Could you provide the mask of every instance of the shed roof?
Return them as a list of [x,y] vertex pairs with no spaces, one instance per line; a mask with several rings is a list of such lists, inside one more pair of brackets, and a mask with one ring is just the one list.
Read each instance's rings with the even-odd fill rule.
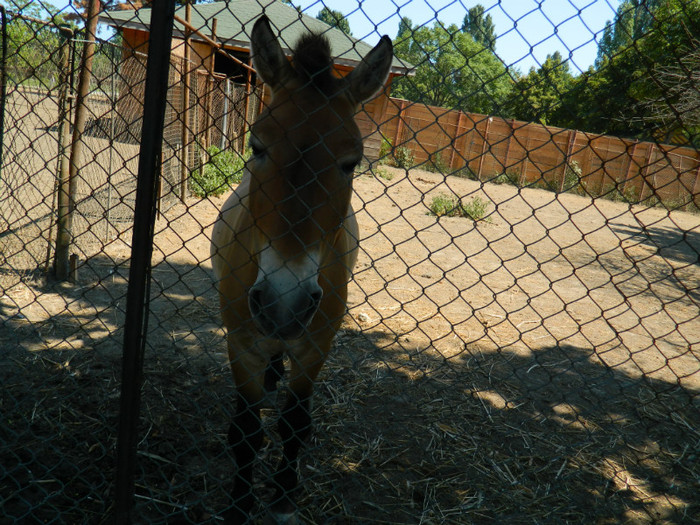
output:
[[[191,8],[191,24],[205,34],[211,34],[212,20],[217,19],[217,40],[228,48],[250,49],[250,33],[255,22],[262,14],[267,15],[274,29],[279,32],[281,46],[287,54],[291,54],[290,50],[302,35],[309,30],[326,35],[330,42],[332,55],[336,64],[355,67],[363,57],[372,49],[370,45],[346,34],[342,31],[308,15],[299,13],[296,9],[277,0],[230,0],[203,4],[194,4]],[[100,17],[100,21],[113,27],[139,29],[147,32],[150,27],[151,8],[144,8],[136,10],[120,10],[104,12]],[[405,75],[411,72],[413,66],[395,57],[392,62],[391,73]],[[174,28],[174,37],[184,37],[184,26],[176,21]],[[185,19],[185,6],[181,6],[175,11],[178,17]],[[197,35],[192,35],[193,41],[198,39]]]

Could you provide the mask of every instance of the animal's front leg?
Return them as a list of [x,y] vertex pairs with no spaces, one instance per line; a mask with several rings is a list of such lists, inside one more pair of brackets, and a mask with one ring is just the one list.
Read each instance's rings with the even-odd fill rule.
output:
[[264,384],[265,396],[268,397],[272,395],[277,389],[277,383],[283,378],[285,369],[284,364],[284,355],[281,353],[272,358],[265,372]]
[[[229,355],[231,368],[237,388],[237,404],[235,416],[229,428],[228,438],[233,450],[236,462],[232,495],[233,505],[225,515],[226,522],[233,525],[250,523],[250,514],[255,502],[253,491],[253,472],[256,459],[263,440],[263,432],[260,414],[263,391],[264,372],[267,362],[258,352],[250,351],[255,348],[253,343],[245,340],[238,341],[229,333]],[[250,349],[247,351],[237,351],[241,348]]]
[[228,439],[234,453],[236,461],[236,469],[232,493],[233,505],[226,514],[226,523],[235,525],[248,523],[250,513],[256,500],[253,493],[253,467],[263,439],[263,433],[260,415],[260,409],[258,401],[249,399],[239,391],[239,395],[237,403],[237,411],[229,428]]
[[289,525],[297,523],[297,512],[295,500],[295,494],[298,482],[298,455],[311,431],[311,401],[314,380],[323,363],[323,357],[317,355],[318,362],[306,367],[292,358],[292,369],[290,373],[290,384],[287,403],[281,415],[278,426],[283,443],[283,455],[279,468],[274,477],[276,491],[266,524],[285,524]]
[[295,523],[292,517],[296,512],[296,507],[294,499],[294,494],[298,481],[298,455],[311,430],[310,396],[300,399],[294,394],[290,392],[288,401],[279,421],[279,431],[283,441],[283,456],[278,470],[275,475],[274,480],[276,489],[272,507],[272,514],[276,514],[277,523]]

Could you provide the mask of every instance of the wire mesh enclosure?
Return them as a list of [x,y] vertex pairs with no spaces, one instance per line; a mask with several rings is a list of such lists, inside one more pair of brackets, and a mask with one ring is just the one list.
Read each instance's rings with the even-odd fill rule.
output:
[[[0,179],[0,523],[152,523],[237,522],[244,442],[256,451],[246,518],[260,524],[278,499],[289,498],[303,523],[693,523],[700,517],[700,85],[699,0],[524,2],[374,2],[238,0],[177,5],[163,56],[154,56],[154,29],[160,13],[151,3],[5,1],[2,12],[2,161]],[[134,280],[129,278],[139,233],[150,240],[141,374],[124,373]],[[221,210],[237,204],[251,231],[270,232],[272,217],[286,222],[264,242],[304,247],[275,269],[257,274],[267,254],[254,235],[230,222],[235,235],[222,244],[213,229]],[[167,87],[154,179],[154,202],[145,211],[136,204],[145,141],[154,107],[147,86],[160,82]],[[263,301],[260,282],[293,275],[315,305],[286,310],[304,329],[289,338],[280,326],[266,327],[272,312],[295,288]],[[278,62],[290,94],[286,99],[254,51],[253,26],[265,15],[286,60]],[[344,116],[362,93],[357,80],[386,33],[394,49],[380,92]],[[308,61],[297,41],[309,32],[326,36],[333,71],[303,73]],[[131,456],[119,456],[125,386],[140,392]],[[317,259],[330,233],[349,242],[325,264],[352,270],[346,297]],[[267,404],[245,398],[267,367],[266,357],[287,369]],[[305,439],[299,453],[297,490],[282,490],[279,471],[297,434]],[[329,181],[346,170],[352,213],[327,227],[323,216],[344,191]],[[340,129],[363,139],[362,155],[335,138]],[[262,427],[257,433],[241,423],[246,402]],[[298,382],[313,383],[312,404],[295,391]],[[167,79],[147,75],[153,63],[169,68]],[[127,458],[131,485],[115,474]],[[342,319],[332,314],[331,299],[342,306]],[[250,346],[236,346],[238,333],[245,333]],[[215,268],[217,257],[227,260],[228,272]],[[316,274],[298,277],[315,260]],[[332,329],[327,357],[321,340]],[[270,202],[255,202],[251,186]],[[127,490],[127,508],[115,497]],[[358,240],[357,263],[348,255]]]

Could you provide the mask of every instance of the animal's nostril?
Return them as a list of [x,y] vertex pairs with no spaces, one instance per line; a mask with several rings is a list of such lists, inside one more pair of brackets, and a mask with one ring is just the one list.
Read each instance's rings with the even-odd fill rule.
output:
[[311,303],[311,308],[316,309],[320,304],[320,303],[322,296],[322,291],[320,288],[319,290],[311,292],[309,295]]
[[318,290],[314,290],[307,293],[305,299],[305,307],[300,308],[298,315],[298,319],[304,324],[308,323],[319,307],[322,296],[322,290],[319,288]]
[[263,292],[258,288],[253,287],[249,292],[249,305],[251,312],[254,316],[260,315],[263,309],[262,300]]

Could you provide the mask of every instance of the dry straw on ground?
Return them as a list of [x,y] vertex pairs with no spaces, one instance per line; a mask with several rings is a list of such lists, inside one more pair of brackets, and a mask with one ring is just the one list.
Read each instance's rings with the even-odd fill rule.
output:
[[[697,515],[700,375],[697,342],[697,266],[690,256],[698,251],[699,216],[637,208],[567,195],[449,179],[415,170],[408,176],[398,170],[390,180],[359,176],[356,187],[363,248],[350,296],[350,311],[316,391],[314,415],[315,431],[302,460],[302,515],[307,523],[683,523]],[[109,515],[119,390],[119,361],[129,247],[123,235],[85,262],[77,285],[60,285],[3,274],[2,384],[2,502],[5,513],[21,517],[33,507],[36,518],[100,524]],[[225,432],[234,410],[235,394],[225,360],[224,341],[207,257],[208,233],[221,199],[170,209],[158,222],[136,485],[137,510],[143,522],[164,522],[178,518],[216,522],[227,502],[232,461]],[[449,190],[461,196],[477,194],[492,202],[491,222],[476,225],[462,218],[438,219],[427,214],[425,197]],[[269,497],[266,487],[279,453],[274,408],[264,412],[265,427],[272,438],[265,443],[258,472],[258,494]]]

